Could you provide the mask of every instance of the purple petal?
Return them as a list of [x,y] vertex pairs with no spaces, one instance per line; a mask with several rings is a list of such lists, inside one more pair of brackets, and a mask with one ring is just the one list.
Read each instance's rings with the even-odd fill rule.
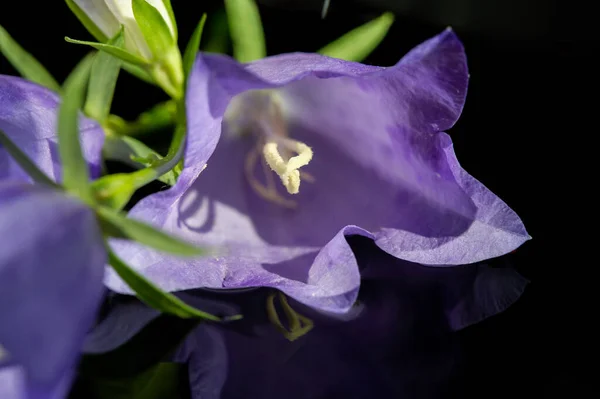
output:
[[159,311],[149,307],[136,299],[132,298],[126,298],[129,300],[121,300],[116,304],[111,307],[106,318],[93,328],[91,332],[86,336],[82,352],[88,354],[97,354],[112,351],[131,339],[149,323],[161,314]]
[[69,372],[60,380],[53,385],[41,386],[34,384],[27,380],[26,374],[23,368],[19,366],[12,366],[5,368],[0,367],[0,398],[5,399],[61,399],[66,398],[73,378],[73,373]]
[[[116,296],[113,301],[106,317],[98,323],[86,337],[82,352],[94,354],[109,352],[117,348],[131,339],[152,321],[158,317],[161,313],[141,302],[136,298]],[[176,294],[180,299],[197,308],[217,316],[232,316],[240,313],[239,308],[233,304],[197,295],[193,295],[184,292]]]
[[[17,77],[0,75],[0,129],[45,173],[52,179],[56,181],[61,181],[61,169],[58,148],[58,141],[56,129],[57,121],[57,115],[60,99],[57,94],[39,85]],[[90,166],[90,172],[93,178],[99,176],[101,164],[101,154],[104,138],[104,132],[97,123],[82,116],[79,121],[81,134],[80,139],[84,155]],[[11,178],[27,181],[31,181],[28,175],[11,159],[9,154],[0,146],[0,180]]]
[[[302,303],[331,313],[345,313],[352,305],[355,300],[360,283],[360,277],[354,256],[344,237],[345,231],[358,231],[358,229],[349,227],[336,234],[332,240],[320,250],[313,248],[285,248],[233,241],[237,237],[231,237],[231,244],[226,255],[213,258],[208,257],[183,260],[179,258],[149,250],[140,245],[132,245],[115,242],[113,246],[129,259],[129,263],[167,291],[176,291],[199,287],[232,289],[251,287],[275,287]],[[132,293],[131,289],[115,274],[108,270],[105,279],[107,286],[117,292]],[[232,223],[239,224],[239,220],[229,211],[230,218],[223,218],[223,225],[227,227]],[[213,243],[217,245],[227,245],[227,240]],[[240,231],[241,236],[246,231]],[[257,241],[261,239],[255,235]],[[226,215],[228,210],[223,211]]]
[[[461,170],[448,155],[448,138],[440,131],[451,127],[460,115],[465,99],[468,78],[464,49],[455,35],[448,30],[413,50],[396,65],[389,68],[371,67],[312,54],[289,54],[260,60],[244,67],[227,57],[206,55],[199,56],[189,82],[187,104],[189,129],[184,171],[173,189],[144,198],[131,212],[132,217],[144,220],[195,243],[223,247],[220,257],[186,260],[158,254],[134,244],[114,242],[117,253],[164,289],[275,287],[302,303],[332,313],[348,312],[359,286],[357,263],[343,236],[356,234],[375,239],[382,249],[398,257],[442,265],[472,262],[511,250],[528,238],[517,218],[515,239],[508,240],[506,218],[495,224],[489,218],[501,201],[491,194],[482,202],[468,190],[473,181],[462,179]],[[299,207],[290,210],[263,200],[251,188],[244,173],[246,156],[255,143],[247,137],[236,137],[223,115],[232,97],[247,90],[277,88],[290,136],[314,148],[315,156],[306,169],[317,181],[304,183],[295,197]],[[109,287],[119,292],[132,292],[109,270],[106,281]],[[477,225],[482,236],[461,236]],[[482,248],[481,239],[491,239]],[[209,159],[207,170],[201,171]]]
[[393,281],[401,292],[431,293],[435,291],[440,299],[447,325],[453,330],[459,330],[502,312],[515,303],[522,295],[529,281],[510,267],[493,268],[484,264],[459,266],[451,268],[433,268],[401,260],[381,251],[377,251],[374,242],[360,237],[351,237],[349,240],[355,252],[358,261],[362,268],[361,273],[363,281]]
[[14,362],[25,368],[29,383],[42,387],[52,386],[64,377],[74,365],[86,332],[93,322],[96,310],[103,294],[102,279],[106,257],[101,235],[94,214],[83,204],[57,191],[42,188],[23,183],[0,182],[0,236],[4,240],[0,250],[0,341]]
[[173,362],[189,363],[189,378],[191,394],[191,399],[221,399],[221,392],[227,378],[228,362],[227,350],[224,339],[216,326],[201,324],[186,339],[173,356]]
[[512,251],[531,238],[517,214],[505,203],[478,181],[461,168],[455,155],[450,137],[444,133],[437,135],[439,146],[444,150],[446,161],[452,174],[465,193],[471,198],[477,209],[475,217],[467,229],[458,236],[442,237],[425,237],[414,234],[409,231],[385,228],[375,234],[377,245],[394,256],[417,263],[433,265],[452,265],[473,263],[500,256]]
[[10,366],[12,367],[0,368],[0,397],[8,399],[28,399],[26,396],[25,377],[22,368],[18,366]]
[[520,298],[529,282],[514,270],[509,268],[493,268],[482,265],[476,268],[476,272],[472,283],[469,290],[462,295],[456,305],[446,313],[450,327],[454,330],[459,330],[481,321],[489,317],[502,312],[512,305]]

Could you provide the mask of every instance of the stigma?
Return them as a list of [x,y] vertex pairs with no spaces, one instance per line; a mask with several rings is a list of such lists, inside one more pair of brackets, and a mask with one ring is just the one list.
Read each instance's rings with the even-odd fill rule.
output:
[[[234,97],[225,114],[225,120],[233,133],[242,136],[250,136],[255,140],[255,144],[246,156],[244,172],[247,180],[254,192],[265,200],[287,208],[296,208],[296,202],[278,192],[274,174],[278,176],[281,184],[289,194],[299,194],[301,181],[314,182],[314,177],[299,169],[309,164],[313,157],[313,150],[306,144],[289,137],[280,101],[273,90],[254,90]],[[262,164],[261,173],[265,176],[262,181],[255,176],[257,163]]]

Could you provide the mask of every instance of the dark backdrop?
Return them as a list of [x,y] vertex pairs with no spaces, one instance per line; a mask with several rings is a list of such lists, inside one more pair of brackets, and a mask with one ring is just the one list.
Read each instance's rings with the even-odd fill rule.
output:
[[[584,181],[584,171],[595,168],[592,157],[586,155],[598,130],[594,123],[596,98],[593,79],[597,71],[592,61],[598,38],[593,28],[593,13],[572,1],[560,5],[547,1],[487,0],[333,0],[326,19],[320,19],[321,0],[260,0],[269,54],[291,51],[314,51],[343,33],[386,10],[395,11],[397,19],[385,41],[366,61],[373,64],[392,65],[409,49],[451,24],[466,46],[471,76],[469,93],[462,118],[450,132],[462,165],[508,203],[522,218],[533,239],[507,258],[532,282],[521,300],[506,312],[460,333],[467,355],[464,371],[456,382],[471,396],[494,397],[580,397],[589,395],[597,387],[591,384],[591,372],[598,359],[591,357],[593,317],[598,312],[592,309],[593,263],[585,259],[587,231],[571,222],[582,223],[593,231],[594,180]],[[62,1],[15,1],[0,8],[0,23],[61,80],[87,50],[64,42],[63,37],[90,38]],[[113,112],[129,118],[164,98],[160,92],[122,73]],[[202,0],[172,0],[179,23],[181,45],[185,43],[203,10],[213,11],[221,2]],[[14,74],[14,70],[1,58],[0,73]]]

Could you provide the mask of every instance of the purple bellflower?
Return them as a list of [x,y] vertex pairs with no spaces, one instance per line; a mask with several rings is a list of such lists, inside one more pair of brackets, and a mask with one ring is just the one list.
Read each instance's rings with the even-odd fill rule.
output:
[[[104,292],[102,281],[106,259],[106,254],[101,233],[92,210],[78,200],[50,187],[33,184],[30,178],[0,145],[0,282],[0,399],[58,399],[66,396],[73,376],[73,371],[86,333],[93,323],[96,311]],[[56,120],[60,100],[58,95],[38,85],[16,77],[0,76],[0,130],[48,176],[56,182],[62,179],[57,145]],[[81,117],[80,124],[84,156],[88,162],[92,176],[98,176],[104,134],[99,124]]]
[[[356,235],[372,239],[378,248],[396,258],[430,266],[450,266],[475,263],[510,252],[530,238],[518,216],[506,204],[460,167],[453,151],[451,138],[445,133],[459,117],[465,101],[468,79],[467,65],[463,45],[450,29],[414,48],[395,65],[386,69],[312,54],[297,53],[274,56],[243,65],[226,56],[202,54],[197,58],[189,80],[186,100],[188,136],[184,168],[174,188],[148,196],[131,209],[130,216],[155,225],[188,241],[223,248],[219,256],[189,260],[161,254],[133,243],[113,242],[116,253],[163,289],[173,291],[198,288],[235,289],[250,287],[274,287],[305,306],[334,315],[348,313],[357,298],[361,278],[356,259],[346,238]],[[110,289],[122,293],[132,293],[125,283],[109,269],[105,282]]]

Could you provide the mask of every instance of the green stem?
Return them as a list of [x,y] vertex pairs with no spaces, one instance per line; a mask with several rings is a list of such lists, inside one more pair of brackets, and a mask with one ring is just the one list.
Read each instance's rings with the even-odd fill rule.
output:
[[129,122],[116,115],[110,115],[107,120],[107,128],[118,135],[125,136],[131,136],[135,137],[144,135],[173,126],[175,124],[177,113],[177,103],[173,100],[168,100],[155,106],[139,115],[135,121]]
[[[139,188],[158,178],[165,177],[165,180],[159,179],[171,185],[175,184],[177,173],[173,171],[183,158],[185,145],[185,139],[186,127],[184,122],[181,122],[176,125],[173,137],[168,153],[163,157],[142,143],[130,137],[125,137],[108,133],[104,149],[105,158],[119,160],[124,162],[131,166],[136,167],[147,166],[136,173],[136,188]],[[185,121],[185,105],[182,100],[175,104],[179,121]]]

